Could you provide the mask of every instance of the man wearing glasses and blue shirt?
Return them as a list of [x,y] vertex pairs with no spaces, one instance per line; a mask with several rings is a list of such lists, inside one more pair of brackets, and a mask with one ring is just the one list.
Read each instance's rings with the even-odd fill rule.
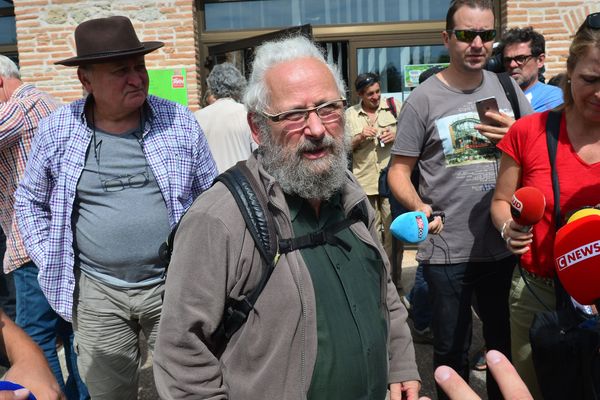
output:
[[[495,349],[510,357],[510,341],[508,295],[515,261],[490,219],[490,207],[500,155],[494,147],[513,123],[511,106],[496,75],[484,69],[496,35],[492,0],[453,0],[448,11],[442,38],[450,56],[450,66],[428,79],[413,91],[404,103],[398,122],[396,139],[392,149],[393,159],[388,178],[390,186],[397,199],[406,209],[424,211],[429,217],[434,209],[446,213],[445,224],[437,216],[429,225],[430,235],[419,247],[417,259],[422,266],[432,301],[432,323],[434,351],[434,366],[447,365],[453,367],[467,382],[469,375],[468,351],[471,341],[471,300],[475,294],[483,324],[483,334],[488,351]],[[492,96],[496,97],[501,114],[487,112],[497,126],[481,125],[476,108],[476,101]],[[512,82],[516,92],[522,116],[531,113],[531,106],[516,83]],[[486,380],[489,399],[502,399],[501,393],[489,372]],[[418,164],[420,177],[418,194],[410,180],[412,169]],[[438,388],[438,398],[447,399],[446,395]]]
[[539,70],[544,67],[545,55],[545,38],[531,27],[526,28],[513,28],[503,34],[500,44],[500,49],[504,66],[506,70],[519,85],[530,102],[534,111],[539,112],[549,110],[563,104],[563,95],[562,90],[558,87],[546,84],[539,81]]
[[[374,212],[359,184],[347,170],[347,145],[344,130],[345,87],[338,70],[326,62],[320,50],[304,36],[275,42],[268,42],[257,48],[245,99],[250,127],[259,148],[244,164],[256,181],[256,192],[261,193],[273,218],[279,240],[312,236],[319,229],[328,232],[340,223],[344,226],[323,243],[312,241],[305,247],[280,254],[271,275],[244,324],[226,341],[221,335],[215,338],[229,299],[243,300],[256,287],[262,275],[263,263],[232,194],[219,182],[202,195],[183,218],[178,230],[168,274],[163,311],[154,359],[154,375],[161,399],[209,399],[250,400],[385,399],[389,387],[391,400],[417,399],[420,384],[409,330],[406,323],[407,313],[390,278],[389,262],[378,238]],[[364,218],[347,225],[343,224],[361,204]]]
[[39,125],[39,133],[35,136],[25,173],[16,195],[16,215],[28,254],[39,268],[40,285],[51,306],[65,319],[73,322],[79,369],[93,399],[136,399],[140,364],[139,334],[141,330],[152,350],[155,342],[161,310],[166,264],[159,257],[159,248],[173,227],[198,195],[210,186],[216,174],[216,167],[203,134],[193,114],[185,107],[148,95],[149,80],[143,56],[163,46],[163,42],[140,42],[129,18],[116,16],[89,20],[79,25],[75,31],[77,56],[57,63],[68,66],[78,66],[77,75],[89,96],[60,109]]

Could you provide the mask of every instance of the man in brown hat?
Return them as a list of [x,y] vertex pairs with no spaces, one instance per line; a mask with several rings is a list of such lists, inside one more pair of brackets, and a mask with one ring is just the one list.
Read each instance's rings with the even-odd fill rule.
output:
[[16,214],[28,253],[39,268],[40,285],[50,304],[65,319],[73,321],[80,371],[93,399],[136,399],[140,363],[139,334],[141,330],[153,349],[161,308],[166,263],[159,258],[159,247],[181,216],[199,194],[210,186],[216,174],[216,167],[201,129],[190,111],[174,103],[148,95],[149,78],[145,66],[144,55],[163,46],[163,42],[140,42],[129,19],[124,16],[88,20],[74,30],[78,56],[56,63],[69,66],[78,66],[78,78],[89,95],[61,109],[40,124],[21,185],[17,191]]

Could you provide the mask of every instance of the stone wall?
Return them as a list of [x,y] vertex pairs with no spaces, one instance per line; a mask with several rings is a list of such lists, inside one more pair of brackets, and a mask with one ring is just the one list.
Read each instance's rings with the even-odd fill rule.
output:
[[156,40],[166,42],[164,47],[146,56],[147,68],[185,68],[187,75],[189,107],[198,110],[199,102],[199,80],[196,59],[195,9],[193,0],[163,0],[159,1],[141,0],[14,0],[14,6],[16,18],[18,47],[21,70],[24,80],[35,84],[65,102],[69,102],[82,96],[82,88],[76,76],[76,67],[55,66],[53,62],[76,55],[73,33],[76,26],[83,21],[93,18],[115,15],[125,15],[131,19],[141,41],[151,41]]

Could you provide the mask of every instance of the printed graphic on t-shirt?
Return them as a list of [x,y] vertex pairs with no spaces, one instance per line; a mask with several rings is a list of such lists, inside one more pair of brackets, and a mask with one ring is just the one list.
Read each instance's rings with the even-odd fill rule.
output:
[[485,137],[476,130],[474,126],[481,123],[476,112],[466,112],[452,115],[436,120],[436,125],[439,136],[442,142],[447,167],[451,167],[464,165],[494,162],[498,159],[500,154],[494,145]]

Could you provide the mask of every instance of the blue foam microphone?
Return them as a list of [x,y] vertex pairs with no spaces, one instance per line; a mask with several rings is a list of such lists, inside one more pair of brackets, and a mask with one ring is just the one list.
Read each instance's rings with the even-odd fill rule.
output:
[[413,211],[404,213],[395,218],[390,227],[390,231],[394,237],[405,242],[412,243],[419,243],[426,239],[428,232],[428,223],[433,220],[434,217],[439,216],[444,222],[445,216],[443,212],[434,212],[428,220],[424,212],[418,211]]
[[[19,389],[23,389],[24,388],[20,385],[9,381],[0,381],[0,391],[14,391]],[[34,395],[30,393],[28,399],[29,400],[36,400],[35,396]]]
[[393,236],[402,241],[410,243],[418,243],[424,240],[428,234],[428,221],[424,212],[418,211],[413,211],[404,213],[395,218],[390,227],[390,230]]

